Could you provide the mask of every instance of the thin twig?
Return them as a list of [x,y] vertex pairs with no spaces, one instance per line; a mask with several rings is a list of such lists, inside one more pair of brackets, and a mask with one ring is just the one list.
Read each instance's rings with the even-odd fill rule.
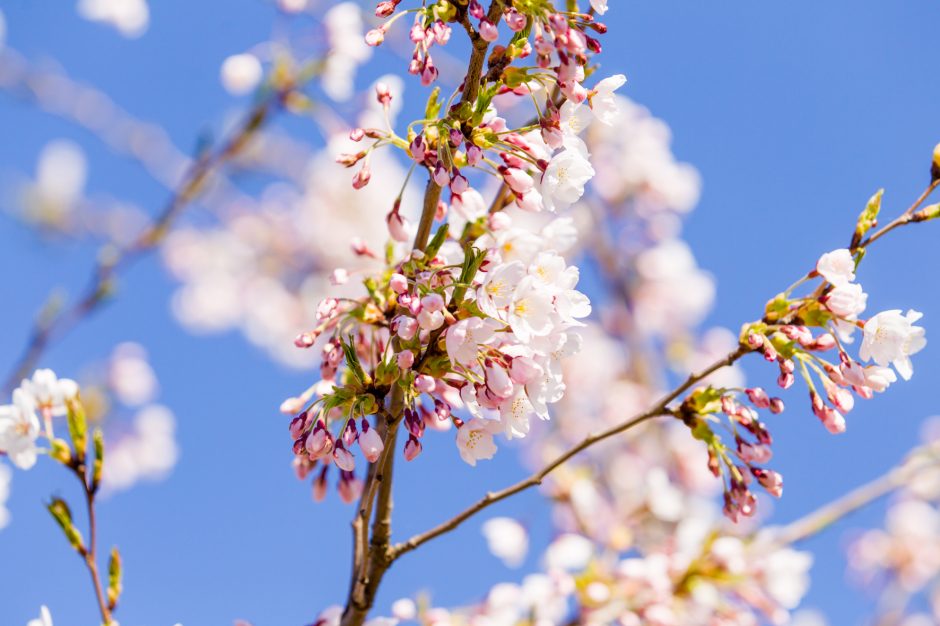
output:
[[395,545],[391,550],[392,561],[433,539],[452,530],[477,513],[498,502],[518,493],[540,484],[552,472],[570,459],[584,450],[598,443],[628,430],[648,420],[669,413],[668,405],[694,385],[716,371],[732,364],[752,350],[741,345],[740,347],[700,372],[692,374],[685,381],[648,410],[628,420],[599,433],[590,435],[527,478],[500,491],[488,493],[480,500],[452,518],[427,531],[414,536],[405,542]]

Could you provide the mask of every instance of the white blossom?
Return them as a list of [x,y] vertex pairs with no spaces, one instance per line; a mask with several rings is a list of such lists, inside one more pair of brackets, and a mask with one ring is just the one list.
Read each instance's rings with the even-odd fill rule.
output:
[[493,435],[500,427],[499,423],[491,420],[475,418],[466,423],[458,429],[456,442],[461,458],[471,466],[475,466],[477,461],[490,459],[495,455],[497,448],[493,439]]
[[528,551],[528,535],[524,527],[514,519],[506,517],[497,517],[487,520],[482,527],[482,531],[486,539],[490,552],[505,563],[507,567],[515,568],[520,566],[524,560]]
[[33,399],[27,392],[20,388],[13,391],[13,401],[11,405],[0,406],[0,451],[6,453],[12,463],[22,469],[30,469],[36,462],[38,450],[36,441],[40,433],[40,424]]
[[921,313],[911,310],[904,315],[898,310],[890,310],[879,313],[868,320],[864,327],[864,337],[860,350],[861,359],[872,360],[880,366],[892,365],[905,380],[909,380],[913,373],[912,363],[909,357],[924,348],[926,344],[925,330],[913,324],[922,317]]
[[540,191],[545,208],[553,212],[568,208],[583,196],[585,184],[594,176],[595,171],[590,162],[580,150],[569,148],[553,156],[542,177]]
[[619,114],[618,102],[614,92],[628,82],[626,76],[622,74],[618,74],[601,80],[595,88],[590,100],[590,106],[595,116],[600,122],[609,126],[613,125]]
[[842,286],[855,280],[855,261],[851,253],[848,249],[838,249],[833,251],[823,254],[818,261],[816,267],[816,271],[826,280],[835,286]]
[[232,95],[243,95],[254,91],[260,83],[263,76],[263,68],[261,62],[255,55],[248,53],[242,53],[230,56],[224,60],[221,66],[220,73],[221,82],[225,89]]
[[149,9],[146,0],[78,0],[78,13],[87,20],[109,24],[118,30],[125,38],[137,38],[144,34],[148,26],[149,20]]

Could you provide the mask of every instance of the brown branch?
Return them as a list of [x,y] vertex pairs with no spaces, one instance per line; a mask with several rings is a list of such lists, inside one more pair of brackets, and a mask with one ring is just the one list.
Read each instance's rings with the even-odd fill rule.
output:
[[866,248],[879,239],[893,230],[902,226],[923,221],[923,218],[918,218],[916,211],[938,186],[940,186],[940,178],[932,180],[930,184],[917,200],[901,215],[871,235],[858,246],[860,248]]
[[622,433],[650,419],[670,413],[667,406],[694,385],[716,371],[732,364],[752,350],[741,345],[739,348],[698,373],[691,374],[685,381],[648,410],[628,420],[599,433],[590,435],[527,478],[499,491],[486,494],[483,498],[457,515],[433,528],[392,547],[391,554],[392,561],[437,537],[453,530],[466,520],[495,503],[540,484],[550,473],[581,452],[594,445],[609,438]]

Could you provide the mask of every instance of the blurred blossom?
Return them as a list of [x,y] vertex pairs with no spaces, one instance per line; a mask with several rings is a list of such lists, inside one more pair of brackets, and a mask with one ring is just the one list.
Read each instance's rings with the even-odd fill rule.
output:
[[231,55],[223,61],[220,71],[220,76],[223,86],[230,94],[238,96],[252,92],[260,83],[263,76],[263,68],[260,61],[255,55],[248,53]]
[[104,468],[102,486],[109,493],[125,490],[142,480],[155,481],[164,479],[175,465],[179,454],[175,438],[175,418],[170,410],[160,405],[149,405],[139,411],[133,421],[133,427],[131,431],[112,438],[108,443],[108,456]]
[[87,177],[87,162],[83,151],[78,145],[68,140],[56,140],[46,144],[40,153],[37,163],[35,181],[25,187],[23,201],[28,219],[42,225],[58,226],[71,222],[73,218],[72,213],[82,196]]
[[626,203],[639,214],[645,217],[664,211],[683,213],[690,211],[698,201],[701,180],[695,169],[688,164],[677,162],[670,149],[671,133],[665,122],[650,115],[648,110],[624,97],[616,96],[619,112],[613,121],[614,130],[599,124],[592,126],[588,134],[588,140],[597,170],[594,186],[605,201],[615,205]]
[[88,20],[107,24],[117,29],[125,38],[139,38],[146,31],[149,21],[149,10],[146,0],[78,0],[78,11],[81,16]]
[[[386,150],[372,156],[375,173],[372,183],[358,192],[349,185],[347,171],[335,162],[335,154],[353,145],[344,135],[336,135],[325,150],[310,157],[299,190],[284,184],[271,185],[262,195],[260,212],[231,207],[214,228],[179,227],[169,235],[161,253],[170,272],[182,283],[172,298],[172,312],[190,331],[217,332],[239,327],[250,341],[268,351],[277,361],[296,366],[307,366],[316,359],[313,352],[295,350],[292,339],[316,317],[316,307],[332,288],[328,279],[334,269],[341,266],[351,273],[376,266],[376,260],[353,254],[348,244],[358,236],[370,249],[381,250],[387,233],[380,209],[388,204],[388,189],[399,189],[406,172]],[[343,286],[353,293],[356,284]]]
[[323,73],[322,79],[323,89],[335,101],[347,101],[354,91],[354,78],[357,67],[370,58],[372,50],[364,41],[364,25],[360,7],[352,2],[343,2],[331,7],[324,16],[323,21],[330,50]]
[[108,373],[110,386],[118,400],[126,406],[139,406],[152,400],[157,393],[158,385],[155,373],[148,361],[146,350],[139,344],[128,342],[119,345],[115,348],[111,356]]
[[0,9],[0,50],[4,47],[6,36],[6,22],[4,14]]
[[5,464],[0,464],[0,530],[7,526],[10,520],[10,514],[5,505],[10,496],[12,477],[12,470]]
[[528,535],[526,529],[517,521],[511,518],[503,517],[488,519],[483,525],[482,531],[486,539],[490,552],[505,563],[507,567],[515,568],[520,566],[525,559],[528,549]]

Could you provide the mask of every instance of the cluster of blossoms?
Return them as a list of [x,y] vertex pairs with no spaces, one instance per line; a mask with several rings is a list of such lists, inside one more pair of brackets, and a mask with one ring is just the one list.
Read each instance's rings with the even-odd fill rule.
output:
[[[466,2],[436,1],[418,9],[396,11],[402,0],[383,0],[376,5],[376,16],[389,19],[366,34],[366,42],[373,46],[381,45],[394,22],[407,15],[415,14],[409,36],[415,47],[408,69],[409,73],[419,76],[423,85],[428,86],[438,79],[439,73],[431,54],[432,45],[445,46],[451,38],[451,24],[459,24],[467,30],[472,40],[486,45],[500,39],[499,24],[501,19],[512,34],[509,45],[495,47],[489,59],[490,72],[497,74],[507,69],[515,60],[528,58],[534,53],[538,72],[529,76],[526,70],[512,68],[514,81],[508,81],[500,88],[528,93],[529,86],[523,86],[529,79],[542,86],[551,79],[570,100],[581,103],[590,96],[582,85],[589,54],[601,52],[600,42],[588,34],[589,30],[602,35],[607,29],[605,25],[595,21],[592,14],[575,12],[567,14],[556,10],[551,2],[493,2],[488,10],[477,0]],[[602,14],[607,11],[605,6],[596,11]]]
[[[576,239],[572,222],[563,218],[545,224],[540,234],[514,225],[518,213],[557,212],[578,202],[594,172],[585,143],[579,136],[594,118],[609,126],[618,114],[614,91],[626,81],[622,75],[603,80],[591,91],[582,86],[588,50],[583,28],[604,29],[587,14],[565,15],[548,10],[548,5],[507,7],[507,22],[520,25],[509,48],[498,48],[477,91],[466,83],[462,100],[445,108],[436,89],[427,103],[425,119],[411,124],[405,137],[398,136],[387,119],[385,129],[363,126],[350,132],[352,142],[372,141],[365,150],[341,154],[336,160],[347,167],[360,166],[352,182],[356,190],[370,185],[375,148],[396,146],[429,173],[431,187],[449,191],[449,204],[439,200],[432,220],[443,222],[427,249],[420,240],[416,251],[405,247],[417,230],[401,212],[403,188],[385,219],[391,241],[386,249],[387,270],[364,279],[368,298],[328,298],[317,305],[317,327],[295,339],[299,347],[321,346],[321,381],[281,407],[295,416],[290,424],[299,475],[305,476],[321,463],[314,490],[321,495],[328,466],[335,463],[341,470],[340,492],[349,500],[360,493],[350,449],[356,442],[371,463],[381,456],[388,426],[400,417],[408,434],[404,455],[411,460],[421,452],[424,429],[456,426],[460,456],[472,465],[496,452],[495,433],[515,438],[528,434],[532,416],[548,419],[548,406],[562,398],[565,387],[558,360],[579,350],[579,338],[573,331],[592,310],[586,297],[576,289],[580,273],[562,257]],[[480,32],[469,27],[473,41],[490,42],[487,18],[479,16],[476,2],[463,7],[441,1],[417,11],[412,37],[419,47],[415,61],[424,75],[435,73],[429,52],[432,43],[445,44],[451,33],[447,23],[479,19]],[[525,98],[547,75],[512,69],[511,62],[532,53],[529,38],[533,32],[542,70],[558,59],[551,79],[564,103],[546,98],[535,123],[515,128],[496,111],[494,99],[501,94]],[[468,177],[472,169],[491,175],[503,186],[490,210]],[[392,19],[366,39],[378,44],[389,24],[408,12],[393,15],[397,3],[383,3],[377,12]],[[388,113],[394,100],[390,87],[376,84],[376,102]],[[375,250],[360,240],[352,245],[361,257],[379,258]],[[351,272],[341,267],[330,276],[334,285],[346,284]]]
[[72,379],[59,379],[52,370],[41,369],[36,371],[30,379],[24,379],[19,387],[13,391],[11,404],[0,407],[0,452],[6,455],[14,465],[22,469],[30,469],[35,465],[40,449],[37,442],[41,436],[45,437],[50,443],[54,442],[53,417],[66,415],[67,411],[67,403],[78,395],[78,385]]
[[[402,599],[392,604],[390,617],[377,617],[365,623],[374,625],[417,624],[424,626],[466,626],[470,625],[517,626],[524,624],[547,626],[575,623],[597,626],[609,624],[667,626],[687,624],[756,626],[765,623],[797,625],[799,617],[790,615],[806,591],[812,558],[807,554],[776,545],[764,535],[744,537],[716,533],[701,517],[683,524],[676,543],[661,550],[619,558],[614,555],[597,551],[590,541],[577,534],[561,534],[544,550],[542,571],[525,576],[520,583],[496,583],[480,603],[454,609],[435,607],[426,601]],[[341,609],[335,607],[325,610],[314,623],[321,626],[338,625]]]
[[[94,375],[83,385],[81,411],[87,421],[102,425],[109,442],[109,463],[101,469],[100,484],[103,491],[111,493],[127,489],[141,480],[162,480],[175,465],[179,454],[175,436],[175,418],[169,409],[154,401],[157,393],[157,381],[143,348],[137,344],[125,343],[116,347],[99,374]],[[0,454],[6,455],[13,464],[21,469],[30,469],[44,450],[40,440],[45,439],[49,446],[48,451],[57,459],[62,458],[64,442],[55,435],[55,423],[77,407],[79,386],[72,379],[59,379],[51,369],[39,369],[12,392],[12,404],[0,407]]]
[[[383,289],[369,280],[370,298],[364,301],[327,299],[319,306],[319,327],[296,338],[298,346],[313,346],[322,335],[327,338],[322,347],[321,381],[302,396],[288,400],[281,409],[294,413],[316,393],[321,396],[290,422],[299,472],[305,477],[319,461],[324,464],[315,484],[322,486],[328,464],[336,463],[348,485],[354,464],[350,448],[357,441],[366,459],[375,463],[383,448],[383,439],[365,416],[384,412],[378,401],[396,384],[404,397],[403,421],[408,433],[404,454],[409,461],[420,453],[426,428],[441,430],[456,425],[459,455],[469,464],[492,457],[496,450],[494,435],[502,433],[509,439],[528,435],[532,416],[548,419],[548,406],[562,398],[565,388],[559,359],[578,350],[580,341],[574,330],[591,311],[586,297],[576,290],[578,268],[568,266],[561,254],[571,242],[570,221],[560,218],[548,224],[540,235],[507,225],[478,239],[477,247],[462,249],[456,240],[446,240],[447,226],[441,228],[424,255],[416,254],[389,271]],[[353,497],[357,490],[343,488],[341,492]],[[332,424],[342,424],[334,435]],[[454,412],[467,410],[461,419]]]
[[[914,311],[888,310],[862,321],[868,297],[855,279],[855,271],[863,253],[839,248],[821,256],[814,270],[795,285],[769,302],[762,322],[745,325],[741,336],[742,345],[761,354],[778,368],[777,385],[784,390],[794,385],[797,369],[809,388],[811,409],[830,433],[837,434],[846,431],[845,416],[854,408],[855,396],[868,400],[897,380],[894,369],[907,381],[913,373],[910,357],[926,345],[924,328],[913,325],[922,315]],[[680,415],[693,430],[693,435],[708,444],[710,468],[716,476],[727,474],[725,513],[733,519],[754,514],[756,500],[748,485],[754,479],[771,494],[780,497],[783,482],[778,473],[760,466],[771,460],[772,436],[758,417],[757,410],[766,409],[773,413],[781,413],[784,404],[759,387],[742,390],[750,406],[739,401],[735,390],[710,386],[693,392],[680,409]],[[735,441],[733,456],[707,421],[722,412],[728,419]],[[875,363],[866,365],[849,354],[845,346],[851,345],[856,327],[864,331],[858,356],[862,361]],[[819,277],[822,281],[810,295],[802,297],[791,296],[796,286]],[[880,203],[880,192],[869,203],[859,222],[874,221]],[[838,362],[827,360],[823,355],[835,351]]]

